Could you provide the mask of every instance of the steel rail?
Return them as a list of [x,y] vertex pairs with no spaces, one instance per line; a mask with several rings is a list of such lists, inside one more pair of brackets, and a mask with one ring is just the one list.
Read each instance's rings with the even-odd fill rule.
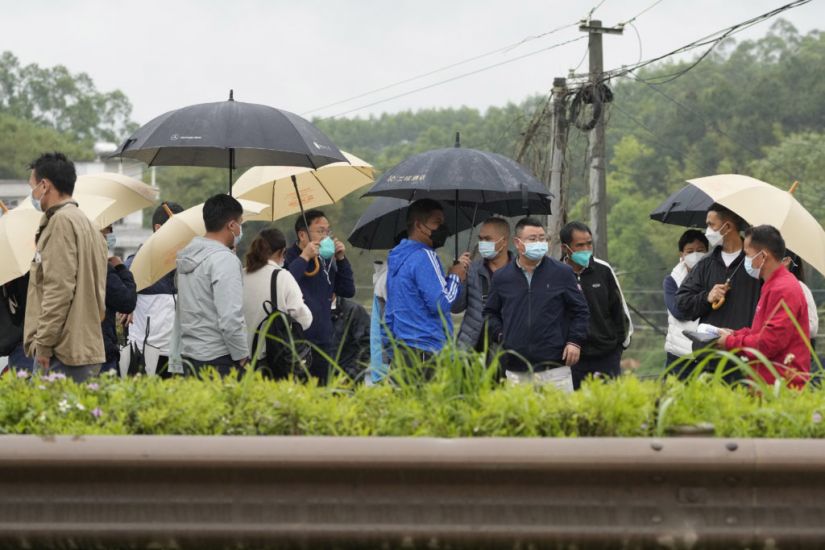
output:
[[286,437],[199,437],[177,436],[73,437],[0,436],[0,548],[75,548],[123,546],[133,548],[285,547],[482,548],[576,547],[633,548],[770,548],[825,547],[825,441],[701,438],[631,439],[481,439]]

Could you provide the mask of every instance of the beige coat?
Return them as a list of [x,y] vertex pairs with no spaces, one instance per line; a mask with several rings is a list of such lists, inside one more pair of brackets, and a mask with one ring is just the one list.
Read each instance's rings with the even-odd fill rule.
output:
[[107,246],[104,238],[73,201],[51,207],[42,217],[37,238],[36,252],[31,268],[26,311],[24,345],[28,356],[55,357],[65,365],[78,366],[99,364],[106,361],[101,326],[105,313],[105,290],[107,275]]

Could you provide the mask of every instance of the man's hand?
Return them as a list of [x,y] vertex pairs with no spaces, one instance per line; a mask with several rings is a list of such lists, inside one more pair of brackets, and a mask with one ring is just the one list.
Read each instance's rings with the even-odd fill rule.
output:
[[471,264],[471,258],[469,252],[466,252],[460,256],[457,261],[452,267],[449,271],[450,274],[454,274],[458,276],[460,281],[464,283]]
[[335,247],[335,258],[338,262],[345,258],[346,248],[345,244],[341,241],[337,239],[334,239]]
[[320,247],[319,243],[313,242],[309,242],[304,247],[301,253],[302,258],[309,262],[319,256]]
[[45,371],[49,369],[50,365],[50,357],[44,356],[36,356],[35,360],[39,368]]
[[565,366],[571,367],[578,363],[580,358],[580,348],[573,344],[567,344],[564,350],[562,358],[565,362]]
[[116,256],[113,256],[108,259],[109,264],[113,267],[117,267],[118,265],[122,265],[123,263],[122,259]]
[[715,303],[724,298],[730,287],[726,284],[716,284],[711,290],[708,294],[707,301],[711,304]]
[[716,342],[716,347],[720,349],[726,349],[726,343],[727,339],[731,336],[733,332],[728,329],[719,329],[719,337]]
[[249,357],[244,357],[238,361],[238,363],[240,367],[244,367],[248,365],[250,360]]
[[116,319],[118,323],[125,327],[127,327],[132,324],[133,320],[133,314],[116,313]]

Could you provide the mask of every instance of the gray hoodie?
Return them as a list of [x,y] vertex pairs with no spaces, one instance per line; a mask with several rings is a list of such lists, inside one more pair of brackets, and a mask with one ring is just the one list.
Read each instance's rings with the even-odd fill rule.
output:
[[230,354],[235,362],[249,356],[247,341],[247,329],[243,312],[242,263],[229,248],[214,240],[196,236],[192,242],[177,254],[178,310],[180,337],[180,355],[201,361],[207,361]]

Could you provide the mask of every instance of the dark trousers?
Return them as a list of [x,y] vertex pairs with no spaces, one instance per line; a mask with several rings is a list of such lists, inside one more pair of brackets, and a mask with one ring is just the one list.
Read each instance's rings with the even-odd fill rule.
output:
[[186,357],[182,358],[185,369],[188,365],[194,375],[198,375],[210,368],[215,369],[222,378],[230,375],[232,369],[236,369],[240,374],[245,369],[232,359],[230,355],[226,355],[214,359],[202,361]]
[[414,348],[400,346],[395,352],[400,356],[392,359],[390,370],[390,374],[393,379],[415,384],[431,381],[435,374],[435,370],[432,360],[435,355],[433,352]]
[[584,358],[580,358],[579,362],[571,368],[572,372],[573,385],[575,390],[579,389],[583,381],[587,376],[617,378],[621,373],[621,363],[622,350],[621,346],[614,351],[604,355]]
[[[313,350],[311,363],[309,367],[309,374],[318,380],[318,385],[323,386],[327,385],[330,374],[331,366],[328,360],[317,350]],[[317,347],[330,357],[334,359],[337,351],[332,344],[316,344]]]

